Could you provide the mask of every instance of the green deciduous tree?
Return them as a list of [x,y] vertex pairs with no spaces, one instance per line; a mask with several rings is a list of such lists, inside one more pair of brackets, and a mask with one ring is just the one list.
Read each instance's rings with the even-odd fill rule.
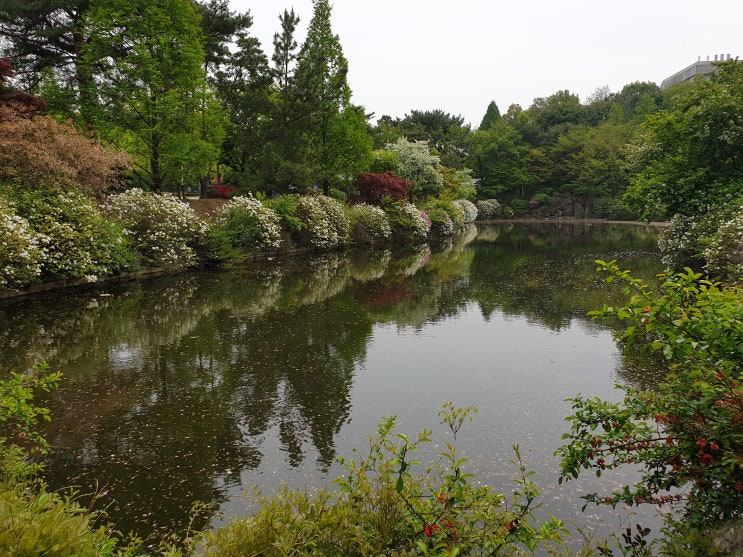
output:
[[477,130],[470,139],[470,154],[467,162],[473,168],[473,175],[478,181],[477,188],[479,197],[495,197],[507,191],[518,191],[530,182],[530,177],[524,166],[524,159],[529,149],[523,142],[519,133],[511,126],[503,122],[495,122],[486,130]]
[[[165,187],[176,188],[182,183],[194,183],[196,177],[203,175],[216,158],[221,137],[219,109],[207,87],[204,66],[203,34],[194,4],[188,0],[167,0],[155,4],[141,0],[97,0],[92,3],[86,25],[91,36],[85,54],[85,61],[88,67],[96,69],[96,84],[90,95],[97,102],[89,109],[100,132],[136,157],[136,180],[158,191]],[[210,119],[209,134],[204,138],[204,119]]]
[[721,63],[708,81],[699,83],[690,89],[682,90],[673,108],[650,115],[643,126],[643,132],[634,147],[634,161],[640,169],[628,192],[628,202],[639,210],[652,206],[662,206],[667,217],[677,213],[689,215],[705,212],[711,205],[729,202],[743,192],[743,64],[732,60]]

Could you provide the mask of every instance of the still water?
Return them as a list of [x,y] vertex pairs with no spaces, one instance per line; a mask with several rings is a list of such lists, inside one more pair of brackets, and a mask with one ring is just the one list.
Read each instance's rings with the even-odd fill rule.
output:
[[[590,507],[582,514],[580,493],[608,489],[628,477],[586,479],[557,486],[558,462],[552,453],[560,444],[570,406],[564,399],[579,394],[617,399],[614,383],[651,386],[663,372],[655,362],[623,356],[614,343],[609,326],[586,318],[587,311],[622,300],[620,291],[595,272],[594,259],[613,259],[648,279],[661,271],[654,228],[580,223],[542,224],[474,225],[453,241],[401,250],[380,249],[278,259],[229,271],[196,273],[45,295],[0,306],[0,373],[24,370],[41,360],[64,373],[63,387],[47,401],[54,419],[44,432],[53,447],[47,463],[47,479],[53,487],[75,486],[84,502],[97,491],[96,508],[105,508],[116,529],[146,537],[187,530],[194,501],[211,503],[216,514],[196,521],[195,528],[220,524],[227,517],[251,512],[251,500],[242,495],[253,485],[268,495],[283,484],[300,487],[326,485],[343,472],[336,459],[363,449],[382,417],[397,415],[400,430],[412,435],[424,428],[437,429],[442,402],[480,408],[472,423],[460,435],[461,446],[477,479],[508,494],[514,470],[512,446],[519,443],[527,467],[536,471],[544,505],[539,512],[587,526],[602,521],[610,530],[625,518]],[[433,444],[418,457],[434,459],[440,448]],[[645,514],[638,518],[652,522],[658,518]]]

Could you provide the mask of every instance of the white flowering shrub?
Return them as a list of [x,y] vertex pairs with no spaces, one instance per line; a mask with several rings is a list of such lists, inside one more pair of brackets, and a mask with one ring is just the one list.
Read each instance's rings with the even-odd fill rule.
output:
[[464,224],[472,222],[476,220],[478,216],[478,210],[476,205],[470,201],[466,199],[458,199],[452,202],[452,204],[458,207],[462,210],[464,218]]
[[131,267],[134,261],[120,228],[102,214],[92,197],[77,190],[58,193],[51,190],[24,190],[17,195],[18,212],[25,218],[34,231],[44,251],[41,273],[44,280],[78,280],[95,281],[101,276],[111,275]]
[[277,249],[281,243],[281,231],[280,218],[275,211],[265,206],[251,194],[235,197],[228,203],[221,206],[216,212],[213,226],[218,231],[220,236],[228,243],[229,247],[248,250],[266,250]]
[[203,245],[208,229],[206,223],[186,204],[175,198],[148,193],[135,188],[110,197],[105,206],[105,211],[121,222],[124,233],[139,256],[143,264],[153,266],[164,266],[182,268],[195,265],[198,261],[197,246]]
[[483,200],[480,200],[475,203],[478,210],[478,217],[482,220],[490,220],[502,216],[503,212],[501,205],[496,199],[487,199]]
[[743,207],[740,212],[720,225],[704,250],[705,265],[704,269],[712,278],[736,282],[743,279]]
[[393,231],[393,236],[403,240],[423,240],[427,238],[430,231],[430,220],[426,220],[420,210],[414,205],[407,202],[401,201],[390,204],[386,208],[386,213]]
[[355,242],[361,244],[372,244],[376,241],[383,241],[389,239],[392,233],[392,229],[386,214],[382,208],[363,203],[351,207],[351,228],[352,236]]
[[658,243],[662,262],[668,270],[679,271],[686,267],[699,271],[703,270],[706,258],[705,252],[721,224],[733,218],[734,213],[727,209],[715,209],[702,216],[693,216],[675,215],[660,234]]
[[342,245],[348,241],[350,233],[350,222],[342,204],[335,199],[322,195],[312,195],[300,197],[294,216],[301,222],[301,230],[298,235],[301,242],[309,244],[317,248],[330,248]]
[[39,278],[41,274],[41,264],[44,254],[39,238],[30,227],[27,220],[15,214],[12,205],[0,198],[0,288],[21,288],[27,286]]

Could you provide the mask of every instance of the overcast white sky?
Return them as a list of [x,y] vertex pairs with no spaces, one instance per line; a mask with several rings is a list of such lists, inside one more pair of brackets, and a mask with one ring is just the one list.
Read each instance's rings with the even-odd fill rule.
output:
[[[494,100],[503,114],[513,102],[527,109],[535,97],[545,97],[564,89],[578,95],[582,101],[600,86],[608,86],[613,92],[634,81],[647,81],[660,84],[662,80],[698,60],[729,54],[743,59],[743,0],[624,0],[611,2],[588,0],[331,0],[333,32],[338,35],[349,66],[349,83],[353,93],[352,101],[378,116],[402,117],[412,110],[443,110],[477,127],[490,101]],[[296,39],[302,45],[313,10],[312,0],[230,0],[231,9],[240,12],[250,11],[254,21],[251,33],[261,41],[269,59],[273,51],[272,38],[279,28],[279,14],[292,7],[301,19]]]

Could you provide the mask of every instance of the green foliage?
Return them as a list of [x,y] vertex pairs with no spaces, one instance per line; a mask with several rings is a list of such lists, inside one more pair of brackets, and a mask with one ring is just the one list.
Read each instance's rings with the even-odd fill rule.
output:
[[640,213],[648,203],[664,208],[666,217],[678,213],[689,215],[704,214],[710,206],[728,203],[743,191],[743,182],[740,177],[743,169],[743,159],[740,155],[743,144],[743,65],[732,59],[719,64],[709,80],[701,82],[688,89],[683,89],[675,98],[675,105],[669,109],[652,114],[642,126],[642,132],[633,145],[633,162],[638,170],[628,191],[627,201]]
[[48,392],[57,387],[61,378],[61,373],[57,372],[53,373],[49,372],[48,366],[44,363],[36,365],[28,374],[11,373],[10,378],[0,381],[0,421],[3,433],[11,437],[0,437],[0,454],[4,454],[9,448],[9,442],[29,447],[29,452],[45,452],[49,446],[36,429],[39,420],[50,421],[50,414],[48,409],[34,405],[32,401],[36,392],[41,391]]
[[681,273],[660,275],[660,290],[620,270],[616,263],[598,261],[599,269],[608,273],[607,281],[618,280],[631,297],[625,307],[607,307],[592,313],[595,317],[618,319],[627,327],[616,335],[627,349],[636,346],[655,352],[669,362],[671,372],[654,391],[640,391],[624,387],[625,395],[622,401],[615,403],[578,396],[572,399],[571,431],[562,437],[567,441],[558,451],[562,459],[561,481],[577,477],[585,470],[592,470],[600,477],[604,471],[625,465],[642,468],[642,477],[636,484],[613,491],[610,496],[586,495],[586,500],[599,504],[642,504],[680,506],[687,525],[704,530],[716,527],[743,514],[743,434],[739,425],[743,422],[743,307],[740,288],[723,286],[706,280],[689,269]]
[[451,215],[452,212],[456,213],[463,224],[463,213],[455,208],[452,204],[440,200],[428,202],[423,208],[431,221],[431,233],[437,236],[450,236],[454,233],[455,225]]
[[304,226],[303,222],[295,215],[299,206],[300,196],[295,194],[289,194],[266,200],[265,206],[275,211],[281,220],[282,226],[291,232],[299,232]]
[[425,468],[412,458],[419,447],[431,441],[431,431],[423,431],[413,440],[396,431],[395,417],[385,419],[379,426],[375,436],[370,437],[368,452],[355,459],[341,460],[347,473],[336,481],[339,491],[283,490],[271,499],[261,498],[261,509],[251,517],[235,520],[218,530],[206,533],[198,543],[206,557],[261,554],[266,556],[293,555],[353,556],[372,555],[441,555],[494,554],[520,546],[532,551],[552,542],[560,543],[565,532],[560,522],[553,518],[540,524],[536,523],[532,515],[538,491],[521,460],[518,448],[513,463],[517,468],[513,498],[506,498],[486,486],[474,483],[466,468],[467,460],[459,455],[456,436],[477,409],[473,408],[457,408],[447,402],[440,413],[442,424],[448,428],[451,439],[435,463]]
[[358,244],[373,244],[378,241],[385,241],[391,236],[392,230],[386,214],[380,207],[361,203],[350,208],[351,218],[351,235],[354,241]]

